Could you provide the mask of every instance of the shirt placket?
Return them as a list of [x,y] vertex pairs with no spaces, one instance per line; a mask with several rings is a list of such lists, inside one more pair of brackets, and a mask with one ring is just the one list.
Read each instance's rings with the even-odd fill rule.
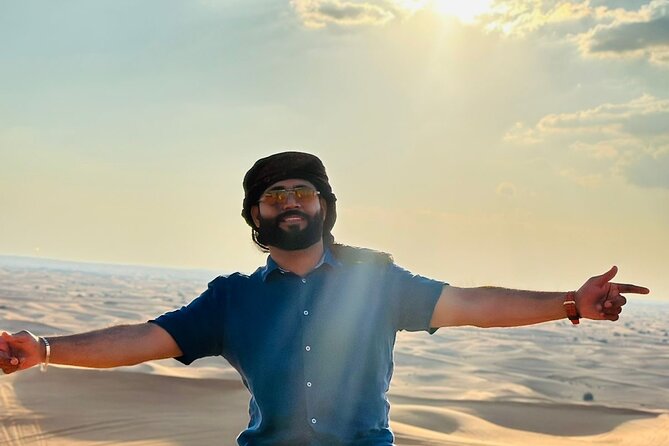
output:
[[307,417],[307,423],[314,428],[323,421],[319,415],[314,410],[315,405],[313,401],[318,390],[318,382],[316,377],[313,372],[315,363],[319,354],[317,350],[318,346],[313,343],[315,337],[313,336],[314,330],[313,300],[315,297],[313,294],[313,278],[304,277],[300,279],[303,289],[301,294],[301,312],[300,316],[302,324],[302,349],[304,369],[304,389]]

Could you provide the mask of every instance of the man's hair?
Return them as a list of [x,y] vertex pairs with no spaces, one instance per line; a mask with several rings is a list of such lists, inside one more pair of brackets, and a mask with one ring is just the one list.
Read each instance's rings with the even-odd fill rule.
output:
[[276,182],[288,179],[302,179],[311,182],[316,188],[326,203],[326,214],[323,226],[323,241],[326,246],[334,244],[334,238],[331,232],[336,220],[336,197],[332,190],[323,164],[319,158],[314,155],[302,152],[289,151],[275,154],[258,160],[246,174],[243,181],[243,186],[245,194],[243,202],[242,216],[251,228],[252,239],[263,252],[268,252],[269,248],[262,240],[251,215],[251,208],[258,203],[262,193],[270,186]]

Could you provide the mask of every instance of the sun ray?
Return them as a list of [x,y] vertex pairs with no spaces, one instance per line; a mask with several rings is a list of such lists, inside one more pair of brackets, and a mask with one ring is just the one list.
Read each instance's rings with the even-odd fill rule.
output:
[[464,23],[473,23],[477,17],[491,10],[493,0],[469,0],[465,1],[449,0],[433,0],[429,3],[429,7],[441,14],[455,17]]

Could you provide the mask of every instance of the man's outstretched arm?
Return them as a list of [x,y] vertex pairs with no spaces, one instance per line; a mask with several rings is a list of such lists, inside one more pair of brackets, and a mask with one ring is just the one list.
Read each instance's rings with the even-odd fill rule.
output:
[[[147,361],[181,356],[181,351],[175,341],[164,329],[153,323],[143,323],[134,325],[121,325],[85,333],[47,338],[50,345],[50,363],[97,368],[106,368],[138,364]],[[46,353],[46,346],[42,339],[27,331],[22,331],[11,335],[3,332],[0,342],[0,367],[6,373],[27,369],[44,361]]]
[[[431,322],[432,327],[458,326],[469,325],[484,327],[506,327],[527,325],[566,318],[564,306],[566,292],[543,292],[514,290],[494,287],[464,288],[445,286],[435,308]],[[627,299],[620,293],[646,294],[650,292],[647,288],[629,284],[611,283],[618,270],[614,265],[607,273],[588,279],[575,293],[576,306],[580,317],[598,320],[617,320]]]

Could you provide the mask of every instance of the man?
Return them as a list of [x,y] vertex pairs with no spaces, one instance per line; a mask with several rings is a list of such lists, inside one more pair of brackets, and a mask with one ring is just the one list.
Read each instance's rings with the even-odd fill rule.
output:
[[51,363],[101,368],[135,364],[149,360],[173,357],[186,364],[205,356],[222,355],[238,370],[251,394],[249,427],[238,436],[238,445],[330,445],[387,446],[394,442],[389,426],[387,392],[392,373],[394,340],[398,330],[433,331],[440,327],[468,325],[483,327],[520,326],[569,317],[576,324],[580,318],[616,321],[626,300],[620,293],[649,293],[647,288],[609,282],[616,275],[616,266],[603,275],[590,278],[575,292],[536,292],[492,288],[460,288],[413,274],[397,266],[387,254],[335,244],[331,232],[336,219],[336,200],[321,160],[310,154],[286,151],[257,161],[244,178],[243,217],[252,229],[252,239],[269,254],[267,264],[249,276],[237,273],[215,279],[204,293],[188,305],[143,324],[112,327],[84,334],[43,338],[24,331],[11,335],[4,333],[0,342],[0,362],[5,373]]

